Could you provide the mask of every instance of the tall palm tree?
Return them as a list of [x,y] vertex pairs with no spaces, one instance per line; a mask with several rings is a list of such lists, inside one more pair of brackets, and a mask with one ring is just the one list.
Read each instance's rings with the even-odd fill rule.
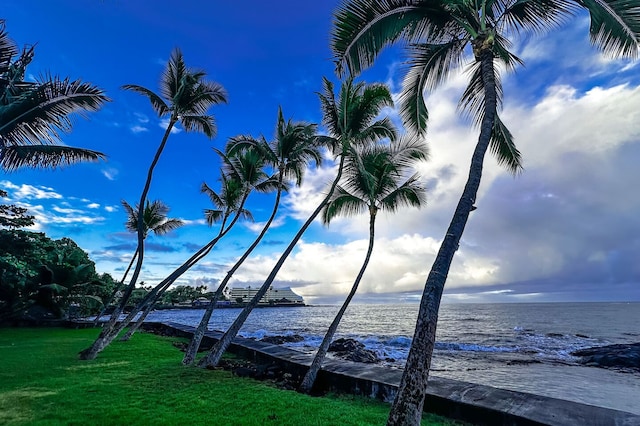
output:
[[[233,188],[229,194],[230,198],[220,197],[204,183],[202,188],[203,192],[207,193],[214,204],[223,209],[205,210],[206,221],[211,225],[222,218],[224,224],[233,213],[233,218],[226,228],[221,226],[219,234],[174,272],[150,293],[143,312],[121,340],[126,341],[134,334],[143,322],[155,303],[162,295],[180,276],[208,254],[214,246],[235,224],[240,217],[253,219],[249,212],[244,208],[247,198],[253,190],[264,193],[272,191],[278,188],[277,180],[267,175],[264,169],[267,164],[263,155],[259,150],[250,148],[245,150],[223,153],[216,150],[223,160],[224,164],[223,175],[231,176],[225,183]],[[134,312],[127,317],[132,319],[135,314]],[[232,196],[231,192],[236,192]]]
[[76,114],[83,116],[88,112],[96,111],[106,102],[110,101],[103,91],[92,84],[46,74],[34,82],[24,81],[27,66],[33,59],[35,52],[34,46],[24,47],[21,53],[6,31],[4,20],[0,20],[0,168],[6,171],[11,171],[21,167],[43,168],[48,167],[52,168],[84,161],[95,161],[105,158],[104,154],[96,151],[61,145],[61,133],[69,133],[72,128],[71,115]]
[[434,89],[444,82],[450,73],[464,64],[467,53],[471,50],[470,81],[460,100],[460,108],[471,116],[481,131],[472,158],[468,180],[426,282],[422,297],[413,341],[403,376],[388,421],[390,425],[419,423],[422,410],[435,338],[440,301],[452,260],[475,202],[480,182],[484,157],[489,148],[510,171],[517,172],[521,167],[521,159],[510,132],[498,116],[502,95],[500,65],[511,71],[523,62],[509,51],[512,37],[541,34],[557,27],[584,9],[591,15],[590,41],[609,55],[637,58],[640,39],[640,9],[635,1],[600,0],[395,0],[382,2],[371,0],[344,0],[336,12],[331,41],[339,73],[349,71],[353,76],[372,64],[384,47],[398,41],[406,42],[409,61],[409,70],[404,80],[401,113],[406,122],[418,133],[425,133],[428,114],[423,98],[423,91]]
[[355,83],[350,77],[341,86],[338,98],[335,97],[333,84],[325,78],[323,82],[324,90],[319,95],[323,116],[323,123],[327,129],[329,136],[316,138],[318,141],[331,149],[334,155],[340,158],[337,174],[325,197],[296,234],[279,259],[271,272],[252,300],[247,304],[230,327],[198,365],[204,367],[217,365],[223,354],[237,334],[249,315],[272,284],[277,274],[299,240],[330,199],[342,175],[345,158],[352,146],[366,145],[385,138],[395,140],[397,132],[395,126],[388,117],[377,119],[384,107],[392,106],[393,102],[387,86],[380,84]]
[[204,313],[187,349],[183,358],[183,364],[188,365],[193,363],[217,302],[233,275],[258,245],[271,225],[278,211],[282,191],[286,189],[285,180],[295,179],[295,183],[299,186],[302,182],[305,169],[309,161],[313,160],[317,167],[321,162],[322,158],[317,145],[315,136],[317,125],[301,122],[285,121],[281,108],[279,108],[275,136],[274,140],[269,144],[264,137],[257,139],[249,137],[240,137],[232,139],[226,148],[229,153],[247,149],[255,149],[262,153],[269,165],[277,170],[277,191],[272,212],[258,236],[228,272],[219,285]]
[[369,243],[364,261],[348,295],[328,329],[318,349],[310,367],[300,384],[300,391],[310,393],[340,322],[356,291],[367,267],[373,250],[375,237],[375,221],[379,211],[395,212],[402,206],[421,207],[425,202],[425,189],[418,183],[419,175],[415,173],[407,179],[405,173],[416,161],[427,159],[427,149],[425,144],[401,139],[399,143],[379,144],[359,149],[353,149],[345,167],[344,186],[338,186],[331,200],[325,207],[322,218],[325,224],[329,224],[332,219],[340,215],[353,216],[369,211]]
[[[164,235],[184,225],[183,220],[172,218],[166,218],[170,208],[160,200],[151,201],[147,200],[144,211],[143,219],[144,221],[144,240],[150,231],[159,236]],[[127,213],[127,220],[125,223],[125,228],[131,232],[137,232],[138,226],[138,205],[135,209],[124,200],[121,203]],[[96,316],[95,323],[97,324],[104,313],[107,307],[114,299],[116,295],[121,289],[131,268],[137,257],[138,251],[136,250],[129,263],[119,284],[117,285],[108,301],[101,312]]]
[[[143,217],[143,240],[147,237],[149,232],[153,232],[156,236],[162,236],[184,225],[183,221],[179,219],[166,217],[170,208],[160,200],[151,201],[147,200],[144,210]],[[139,207],[137,204],[134,210],[124,199],[121,203],[126,211],[128,217],[124,227],[131,232],[137,232],[138,228],[138,217]],[[129,271],[138,254],[136,250],[120,282],[125,281]]]
[[[153,173],[166,144],[171,131],[178,122],[188,131],[201,132],[211,139],[216,133],[215,118],[207,113],[210,107],[227,101],[227,96],[223,87],[217,83],[204,80],[206,75],[204,71],[189,69],[186,65],[181,51],[177,48],[172,52],[160,82],[160,96],[148,89],[138,85],[126,85],[122,87],[126,90],[130,90],[148,97],[152,107],[159,117],[168,119],[168,124],[155,155],[149,168],[138,206],[138,217],[142,217],[145,203],[152,179]],[[112,334],[116,323],[134,288],[141,270],[144,257],[144,225],[140,220],[137,232],[138,236],[137,247],[138,256],[135,268],[129,284],[125,290],[119,304],[114,311],[109,321],[104,327],[100,335],[93,345],[80,353],[80,359],[93,359],[105,346],[105,336]]]

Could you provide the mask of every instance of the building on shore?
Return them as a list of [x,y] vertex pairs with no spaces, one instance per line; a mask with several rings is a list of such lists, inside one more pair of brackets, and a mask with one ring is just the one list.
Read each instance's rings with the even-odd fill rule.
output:
[[[259,305],[292,305],[303,306],[305,305],[303,297],[295,293],[290,287],[282,288],[278,288],[270,287],[259,302]],[[229,295],[230,302],[242,305],[247,303],[256,295],[259,290],[259,287],[252,287],[239,288],[232,288]]]

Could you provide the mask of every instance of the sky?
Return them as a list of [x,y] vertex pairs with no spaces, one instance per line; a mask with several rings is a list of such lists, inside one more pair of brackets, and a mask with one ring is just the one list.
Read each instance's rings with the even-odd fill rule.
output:
[[[148,199],[160,199],[171,208],[168,216],[184,220],[185,226],[168,235],[148,237],[141,281],[155,285],[218,233],[205,224],[203,210],[212,206],[200,189],[202,182],[218,189],[219,162],[213,148],[222,149],[227,139],[243,133],[272,139],[279,105],[288,119],[321,123],[318,97],[323,75],[338,84],[329,47],[329,32],[337,0],[305,2],[286,0],[209,1],[41,0],[2,0],[7,32],[19,45],[36,44],[36,55],[26,78],[48,73],[82,79],[103,88],[112,101],[86,119],[78,118],[63,143],[105,152],[108,161],[76,165],[52,171],[24,169],[0,176],[0,186],[10,194],[5,201],[27,207],[38,223],[31,229],[55,238],[70,237],[89,254],[99,270],[120,279],[136,247],[135,235],[125,230],[126,214],[119,202],[138,203],[148,167],[163,135],[163,125],[143,96],[120,89],[123,84],[138,84],[155,91],[172,49],[180,47],[189,66],[207,71],[207,78],[225,86],[230,102],[210,109],[219,126],[215,139],[179,130],[172,134],[155,172]],[[478,197],[450,271],[443,302],[485,302],[640,301],[640,194],[640,64],[604,56],[588,43],[588,16],[580,16],[548,35],[514,40],[514,51],[526,64],[514,73],[503,74],[504,102],[501,117],[513,134],[523,158],[524,172],[513,177],[488,153]],[[462,72],[425,98],[430,111],[429,134],[430,160],[417,166],[427,190],[427,206],[420,210],[407,208],[378,218],[373,257],[359,289],[358,302],[384,303],[417,302],[467,177],[470,159],[479,131],[455,109],[468,77]],[[290,286],[310,303],[339,303],[347,293],[364,259],[368,240],[368,216],[334,220],[328,228],[317,221],[305,234],[275,280],[276,287]],[[328,154],[322,167],[308,169],[303,186],[290,190],[268,235],[230,282],[231,287],[260,286],[283,250],[322,197],[336,172],[333,158]],[[270,213],[274,196],[250,197],[248,205],[257,222],[240,224],[203,260],[176,283],[214,287],[253,239]],[[396,98],[401,91],[405,60],[400,48],[387,49],[360,80],[387,83]],[[396,108],[384,112],[399,122]]]

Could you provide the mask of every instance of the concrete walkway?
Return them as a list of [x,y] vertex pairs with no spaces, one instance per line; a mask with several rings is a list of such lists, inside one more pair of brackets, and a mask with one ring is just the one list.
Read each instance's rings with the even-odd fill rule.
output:
[[[424,410],[479,425],[546,425],[569,426],[640,426],[640,416],[631,413],[537,395],[499,389],[481,385],[431,376],[429,380],[428,393]],[[393,400],[403,371],[388,368],[333,359],[326,359],[315,385],[320,390],[331,390],[363,395],[389,402]],[[249,339],[236,338],[228,350],[258,363],[277,363],[294,376],[302,377],[311,363],[312,356],[280,346]],[[160,328],[167,334],[190,338],[196,328],[176,323],[146,323],[145,328]],[[223,333],[208,331],[202,341],[211,343],[219,339]],[[640,394],[637,401],[640,405]]]

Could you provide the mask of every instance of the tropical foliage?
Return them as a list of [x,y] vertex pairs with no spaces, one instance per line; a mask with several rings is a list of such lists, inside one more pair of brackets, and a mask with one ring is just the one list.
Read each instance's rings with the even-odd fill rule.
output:
[[45,234],[18,230],[0,230],[0,297],[0,321],[15,320],[57,318],[88,315],[99,310],[116,284],[109,274],[98,275],[95,270],[95,264],[88,258],[87,254],[70,239],[51,240]]
[[338,72],[356,75],[372,64],[385,46],[400,41],[404,42],[407,50],[409,70],[405,78],[400,111],[408,127],[420,135],[426,133],[428,113],[423,97],[423,90],[433,90],[442,84],[450,74],[466,64],[470,78],[459,104],[461,110],[471,117],[481,131],[473,156],[468,180],[426,282],[412,345],[403,377],[387,424],[417,424],[421,416],[434,344],[439,305],[449,269],[470,213],[474,208],[485,154],[489,147],[500,163],[515,173],[521,168],[521,159],[511,134],[498,115],[502,100],[501,69],[513,70],[523,62],[512,52],[512,41],[519,36],[527,37],[550,31],[585,9],[591,16],[590,36],[593,43],[609,55],[637,57],[640,38],[640,15],[637,3],[626,1],[540,0],[518,1],[492,0],[395,0],[382,2],[371,0],[345,0],[336,11],[331,44],[335,54]]
[[[160,82],[160,95],[144,87],[132,84],[123,86],[124,90],[130,90],[147,97],[158,117],[168,119],[167,126],[147,173],[147,177],[140,198],[137,217],[143,217],[148,193],[150,188],[154,170],[165,147],[172,130],[177,123],[181,123],[185,131],[202,133],[209,138],[215,137],[216,127],[214,117],[207,112],[210,108],[221,103],[226,103],[227,97],[226,92],[222,86],[217,83],[205,80],[206,72],[199,70],[191,69],[186,66],[181,50],[175,48],[171,55]],[[143,221],[137,221],[137,260],[130,282],[124,291],[120,302],[112,314],[109,321],[98,338],[91,347],[81,352],[81,359],[92,359],[117,336],[116,323],[134,289],[141,270],[144,258],[144,244],[145,230]]]
[[394,213],[403,206],[420,207],[425,203],[425,190],[419,182],[419,177],[417,173],[407,176],[415,162],[427,159],[427,149],[426,144],[405,139],[389,144],[378,144],[362,147],[353,147],[346,161],[343,181],[344,185],[338,185],[331,199],[324,208],[322,217],[324,224],[329,224],[332,219],[338,216],[354,216],[365,212],[369,212],[369,242],[364,261],[348,295],[329,327],[300,386],[301,391],[310,392],[341,320],[356,292],[370,261],[375,241],[375,224],[378,211]]
[[277,191],[272,212],[261,231],[252,243],[226,274],[211,299],[192,338],[183,358],[183,364],[188,365],[193,363],[203,337],[216,304],[233,275],[258,245],[271,225],[277,213],[280,203],[282,192],[288,190],[285,180],[294,179],[297,186],[301,184],[308,162],[314,161],[316,166],[321,163],[322,158],[318,148],[316,135],[317,125],[304,122],[285,121],[281,108],[279,108],[275,134],[274,139],[269,144],[264,137],[257,139],[250,137],[242,136],[231,139],[227,145],[226,150],[231,154],[246,150],[256,151],[263,157],[266,166],[277,170]]
[[253,298],[245,307],[219,341],[199,363],[200,367],[209,367],[217,365],[223,354],[237,334],[249,315],[272,284],[277,274],[301,237],[329,201],[342,175],[345,159],[352,147],[363,146],[387,138],[395,140],[397,133],[395,126],[388,117],[378,118],[384,107],[392,106],[393,102],[387,86],[380,84],[355,83],[352,79],[348,79],[342,84],[338,97],[336,98],[333,85],[328,79],[324,79],[324,90],[319,95],[323,117],[323,122],[329,133],[326,137],[317,137],[317,141],[330,149],[339,160],[338,172],[325,197],[295,235],[280,257],[273,269]]
[[61,133],[68,133],[73,128],[70,118],[74,113],[85,117],[87,112],[97,111],[109,99],[101,89],[89,83],[46,74],[33,81],[25,81],[26,70],[35,55],[35,46],[25,46],[21,51],[9,37],[5,29],[4,21],[0,21],[0,168],[6,171],[11,171],[21,167],[30,167],[35,168],[48,167],[53,168],[82,161],[95,161],[105,158],[104,154],[91,150],[71,147],[61,144]]

